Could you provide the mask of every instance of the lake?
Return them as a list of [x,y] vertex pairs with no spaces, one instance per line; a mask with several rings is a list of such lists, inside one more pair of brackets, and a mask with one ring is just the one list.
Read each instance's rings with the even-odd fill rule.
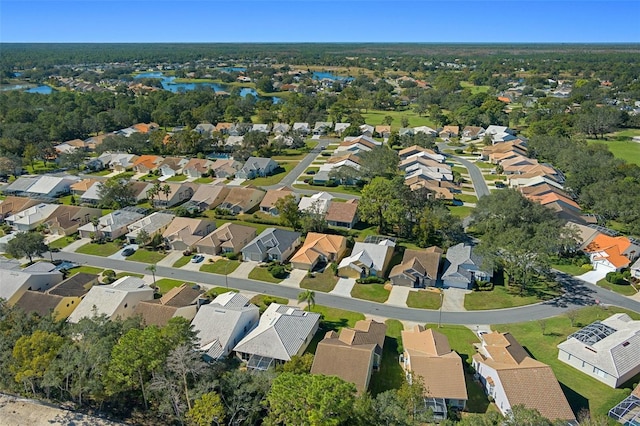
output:
[[[148,78],[161,79],[161,84],[163,89],[174,93],[178,93],[195,90],[200,87],[207,87],[212,89],[216,92],[225,92],[230,93],[234,87],[216,83],[204,82],[195,82],[183,83],[175,82],[176,77],[170,76],[166,76],[161,72],[145,72],[135,76],[134,79]],[[240,90],[240,96],[244,97],[250,94],[258,98],[260,97],[258,93],[255,89],[247,87],[242,87]],[[273,103],[279,103],[282,99],[271,96]]]
[[27,84],[24,85],[18,84],[14,85],[10,85],[2,87],[1,91],[23,90],[28,93],[51,94],[54,90],[50,86],[42,85],[44,86],[33,87]]
[[349,81],[353,80],[353,77],[346,77],[338,76],[329,72],[313,72],[312,75],[312,79],[315,80],[321,80],[325,79],[343,81]]

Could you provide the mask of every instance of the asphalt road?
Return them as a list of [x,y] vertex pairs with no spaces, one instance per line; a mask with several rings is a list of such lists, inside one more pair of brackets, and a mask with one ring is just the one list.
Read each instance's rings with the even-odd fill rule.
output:
[[266,189],[276,189],[285,186],[292,186],[296,180],[311,164],[315,159],[328,145],[331,141],[323,139],[320,139],[317,146],[310,151],[280,182],[275,185],[264,187]]
[[479,168],[473,163],[463,158],[452,156],[450,157],[454,159],[466,167],[468,171],[472,181],[476,194],[478,198],[490,194],[489,189]]
[[[316,292],[316,303],[322,305],[378,316],[422,323],[438,323],[440,316],[442,324],[464,324],[469,325],[510,323],[547,318],[561,314],[571,309],[594,304],[596,300],[605,305],[614,305],[640,312],[640,303],[610,291],[559,273],[558,276],[566,290],[565,296],[548,302],[516,308],[487,311],[453,312],[443,312],[399,307]],[[293,299],[297,299],[300,289],[252,280],[229,277],[222,275],[157,266],[156,277],[169,278],[202,284],[209,286],[219,286]],[[150,274],[145,269],[148,265],[144,263],[73,253],[53,253],[54,259],[64,259],[80,264],[144,274]]]

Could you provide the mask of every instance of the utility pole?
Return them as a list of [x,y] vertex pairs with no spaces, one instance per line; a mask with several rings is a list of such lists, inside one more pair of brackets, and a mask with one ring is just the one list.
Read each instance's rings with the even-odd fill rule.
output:
[[442,312],[443,301],[444,295],[443,289],[441,289],[440,292],[440,299],[441,303],[439,311],[439,317],[438,328],[441,328]]

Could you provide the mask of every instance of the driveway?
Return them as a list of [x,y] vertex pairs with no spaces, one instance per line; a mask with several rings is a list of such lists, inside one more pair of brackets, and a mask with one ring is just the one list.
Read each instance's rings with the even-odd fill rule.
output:
[[412,289],[410,287],[398,286],[392,286],[392,288],[388,298],[385,304],[388,304],[398,306],[407,307],[407,303],[406,303],[409,293]]
[[351,292],[356,282],[356,280],[352,278],[339,278],[338,282],[334,288],[329,294],[341,296],[351,298]]
[[256,267],[258,266],[259,262],[247,261],[242,261],[239,265],[235,270],[228,275],[228,277],[237,278],[248,278],[249,273]]
[[288,274],[290,275],[279,284],[282,285],[296,288],[300,288],[300,282],[304,279],[307,274],[307,271],[299,269],[294,269]]
[[465,295],[471,292],[470,290],[459,289],[455,288],[448,288],[443,290],[444,294],[444,297],[442,306],[442,310],[448,312],[462,312],[466,311],[464,305],[464,301]]
[[83,246],[91,242],[91,238],[82,238],[80,239],[75,241],[65,247],[61,248],[60,252],[68,252],[72,253],[82,246]]
[[[179,268],[185,270],[195,271],[199,271],[200,269],[203,265],[213,263],[208,260],[213,259],[213,261],[220,259],[220,256],[215,256],[206,254],[198,253],[204,256],[204,260],[200,262],[194,264],[191,260],[186,264]],[[191,259],[193,256],[192,254]]]
[[108,256],[109,259],[122,260],[127,260],[127,257],[123,255],[122,254],[123,251],[128,248],[132,248],[136,250],[140,247],[136,244],[130,244],[125,246],[120,250],[114,254],[110,256]]
[[157,262],[157,266],[161,266],[172,267],[174,263],[178,260],[183,257],[183,255],[181,251],[172,251],[165,257],[159,261]]
[[576,277],[577,278],[584,281],[588,282],[592,284],[595,284],[600,280],[606,277],[607,271],[605,270],[593,270],[581,275]]

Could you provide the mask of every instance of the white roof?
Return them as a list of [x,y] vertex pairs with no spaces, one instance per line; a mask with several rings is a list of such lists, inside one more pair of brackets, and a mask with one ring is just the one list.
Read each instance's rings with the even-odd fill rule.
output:
[[578,339],[575,332],[566,341],[559,344],[558,348],[583,360],[614,377],[621,377],[635,368],[640,364],[640,321],[634,321],[626,314],[620,313],[611,316],[600,323],[614,331],[604,338],[595,338],[595,343],[586,343]]
[[436,135],[437,133],[437,131],[427,126],[417,126],[419,127],[414,127],[413,130],[416,133],[422,133]]
[[[103,232],[112,232],[143,218],[144,214],[126,210],[118,210],[99,218],[98,229]],[[95,231],[94,227],[92,223],[88,223],[78,228],[79,231],[86,231],[91,232]]]
[[78,179],[66,178],[45,175],[40,178],[37,182],[30,186],[27,192],[31,193],[44,194],[48,194],[52,191],[60,186],[69,186]]
[[320,192],[308,197],[302,197],[299,202],[298,207],[300,211],[305,211],[311,209],[312,207],[317,208],[319,212],[326,213],[333,198],[333,196],[325,192]]
[[100,195],[99,197],[98,192],[101,186],[102,186],[102,182],[96,182],[90,186],[81,196],[81,199],[92,200],[100,200]]
[[36,205],[10,216],[5,219],[7,222],[25,225],[29,225],[43,221],[53,213],[60,205],[52,204],[41,203],[41,204]]
[[114,315],[117,310],[129,295],[134,294],[139,294],[143,298],[140,300],[149,300],[153,299],[154,290],[150,287],[146,285],[145,281],[139,278],[130,276],[126,276],[109,285],[93,286],[68,318],[69,322],[76,323],[86,317],[88,318],[104,314],[109,318]]
[[285,306],[273,302],[263,314],[257,327],[238,343],[234,351],[286,361],[298,353],[303,346],[308,344],[306,340],[318,325],[320,318],[320,314],[312,312],[305,312],[296,307]]
[[343,267],[355,262],[358,261],[370,268],[373,268],[378,271],[382,271],[390,247],[394,247],[396,245],[390,240],[383,240],[376,244],[372,243],[356,242],[353,248],[351,256],[345,258],[340,262],[339,267]]
[[144,229],[150,236],[154,234],[159,230],[168,225],[175,217],[173,214],[155,212],[150,215],[143,218],[127,226],[130,232],[125,235],[129,238],[135,238]]

